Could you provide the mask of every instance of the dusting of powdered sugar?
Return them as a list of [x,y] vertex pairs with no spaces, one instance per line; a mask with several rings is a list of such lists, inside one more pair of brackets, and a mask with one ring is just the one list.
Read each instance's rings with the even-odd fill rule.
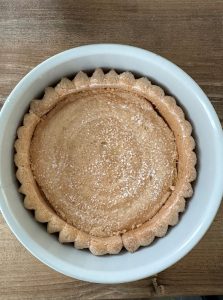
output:
[[177,152],[173,134],[166,124],[147,101],[128,91],[120,91],[112,90],[90,91],[71,95],[66,104],[57,107],[41,122],[34,135],[31,148],[32,169],[36,179],[54,210],[68,222],[85,231],[100,236],[106,236],[119,233],[139,226],[154,214],[162,204],[162,196],[174,183],[176,172],[176,166]]

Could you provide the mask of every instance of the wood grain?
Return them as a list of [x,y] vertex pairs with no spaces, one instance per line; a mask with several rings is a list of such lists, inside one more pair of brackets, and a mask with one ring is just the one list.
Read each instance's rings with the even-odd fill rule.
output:
[[[0,0],[0,102],[3,103],[7,96],[20,79],[35,66],[46,58],[69,48],[85,44],[108,42],[128,44],[144,48],[157,53],[169,59],[178,65],[192,76],[207,94],[215,108],[223,125],[223,1],[214,0],[198,1],[157,0],[153,1],[142,0],[117,1],[95,1],[91,0],[81,1],[43,0],[20,1]],[[103,285],[86,283],[69,278],[53,271],[35,259],[20,244],[12,234],[1,216],[0,221],[0,300],[17,299],[142,299],[160,295],[161,291],[165,295],[223,294],[223,226],[222,222],[223,212],[222,206],[209,231],[198,245],[184,258],[174,266],[152,278],[146,279],[132,283],[116,285]]]
[[175,265],[154,277],[126,284],[110,285],[94,284],[76,280],[57,273],[41,263],[28,252],[15,238],[1,216],[0,219],[0,251],[1,255],[0,262],[0,300],[19,299],[23,300],[30,299],[90,299],[146,299],[153,296],[194,295],[223,294],[223,236],[222,232],[223,228],[222,224],[223,204],[217,215],[213,224],[205,236],[197,246],[185,257]]

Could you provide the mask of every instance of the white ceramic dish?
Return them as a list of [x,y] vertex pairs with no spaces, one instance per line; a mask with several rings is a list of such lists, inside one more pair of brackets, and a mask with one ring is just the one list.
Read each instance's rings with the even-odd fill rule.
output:
[[[102,44],[85,46],[69,50],[59,54],[41,63],[22,79],[9,96],[1,112],[0,121],[0,162],[1,210],[9,226],[21,243],[35,256],[44,263],[63,274],[83,280],[101,283],[116,283],[132,281],[152,275],[161,271],[175,263],[185,255],[195,246],[205,233],[214,218],[220,203],[223,191],[223,144],[222,129],[216,114],[208,99],[196,83],[184,72],[175,65],[163,58],[145,50],[123,45]],[[171,229],[165,237],[157,240],[150,246],[142,248],[133,254],[124,252],[118,255],[99,257],[95,257],[87,251],[77,250],[70,246],[62,245],[57,241],[56,237],[47,233],[43,225],[36,222],[33,217],[23,206],[22,197],[17,190],[18,185],[15,178],[15,169],[13,161],[13,145],[16,134],[16,130],[31,100],[43,91],[45,87],[54,83],[62,77],[72,74],[80,70],[91,70],[97,67],[112,68],[120,70],[129,70],[148,77],[166,88],[170,93],[176,97],[187,113],[193,125],[197,145],[198,161],[198,176],[193,197],[189,201],[188,206],[178,225]]]

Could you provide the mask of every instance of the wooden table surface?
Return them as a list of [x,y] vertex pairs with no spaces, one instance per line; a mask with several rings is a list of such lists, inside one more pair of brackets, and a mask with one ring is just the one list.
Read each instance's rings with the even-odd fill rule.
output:
[[[107,42],[129,44],[150,50],[163,56],[177,64],[194,78],[207,94],[216,110],[221,121],[223,120],[223,1],[212,0],[200,1],[180,1],[174,0],[136,1],[79,1],[45,0],[31,1],[20,0],[16,1],[0,0],[0,100],[2,104],[7,96],[19,80],[36,65],[50,56],[67,49],[85,44]],[[221,206],[213,224],[202,240],[186,257],[170,268],[156,276],[132,283],[116,285],[104,285],[87,283],[66,277],[50,269],[33,257],[16,239],[0,215],[0,299],[112,299],[136,299],[147,298],[160,295],[194,295],[223,294],[223,206]]]

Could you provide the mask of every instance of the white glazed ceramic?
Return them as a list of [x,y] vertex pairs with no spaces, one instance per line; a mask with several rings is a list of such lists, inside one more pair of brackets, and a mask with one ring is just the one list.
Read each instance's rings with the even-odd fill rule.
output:
[[[11,93],[2,109],[0,117],[0,185],[1,189],[0,196],[2,213],[9,226],[21,243],[37,258],[52,268],[66,275],[83,280],[101,283],[118,283],[131,281],[150,276],[163,270],[175,263],[185,255],[195,246],[205,233],[213,220],[221,201],[223,190],[223,144],[222,129],[216,114],[208,99],[196,83],[184,72],[175,65],[160,56],[144,50],[124,45],[101,44],[80,47],[63,52],[41,63],[23,78]],[[195,186],[195,192],[192,198],[188,202],[187,208],[178,225],[172,228],[164,238],[158,239],[150,246],[141,248],[133,254],[124,252],[118,255],[95,257],[87,251],[77,250],[70,246],[61,245],[54,235],[49,235],[44,226],[36,222],[31,214],[23,206],[22,197],[17,190],[18,184],[15,178],[15,169],[13,161],[13,145],[16,135],[16,131],[31,100],[40,94],[46,87],[58,81],[61,77],[73,74],[80,70],[92,70],[97,67],[112,68],[119,70],[129,70],[148,77],[161,85],[178,99],[179,103],[183,106],[194,128],[194,136],[196,137],[198,158],[198,176]]]

